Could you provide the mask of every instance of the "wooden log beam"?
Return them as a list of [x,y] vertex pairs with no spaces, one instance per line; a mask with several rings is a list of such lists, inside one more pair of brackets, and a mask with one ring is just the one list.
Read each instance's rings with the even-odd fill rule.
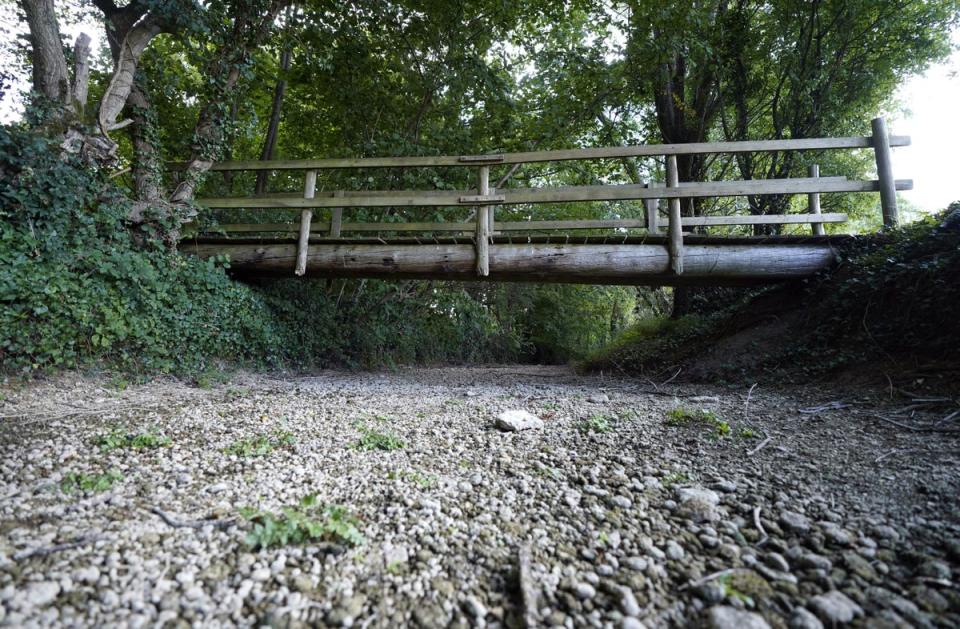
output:
[[[476,272],[478,276],[485,277],[489,275],[490,222],[489,213],[490,206],[485,205],[476,207],[476,228],[475,237],[476,259]],[[480,166],[478,170],[478,199],[490,197],[489,182],[489,166]]]
[[[505,189],[484,199],[483,203],[522,204],[653,199],[660,198],[696,198],[740,196],[770,194],[788,194],[874,192],[881,190],[879,181],[853,181],[823,178],[795,178],[785,179],[683,183],[667,192],[665,188],[648,188],[642,185],[617,185],[575,186],[533,189]],[[246,208],[251,209],[288,208],[292,209],[330,207],[446,207],[463,205],[460,198],[476,198],[477,194],[464,196],[461,191],[437,192],[410,191],[395,195],[345,196],[341,197],[323,196],[311,200],[286,196],[205,198],[196,200],[199,204],[212,208]],[[895,180],[895,190],[908,190],[913,188],[912,180]]]
[[[253,160],[216,162],[210,169],[214,171],[262,170],[296,170],[360,168],[449,167],[475,165],[479,163],[496,164],[517,164],[575,160],[616,159],[632,157],[657,157],[671,155],[841,149],[870,148],[874,146],[871,137],[840,137],[772,140],[621,146],[525,152],[472,156],[422,156],[400,157],[344,158],[290,160]],[[889,136],[889,146],[909,146],[909,136]],[[171,169],[183,169],[183,163],[173,163]]]
[[872,120],[872,145],[874,149],[877,170],[883,220],[884,227],[897,227],[900,223],[896,195],[897,186],[893,176],[891,148],[892,144],[888,135],[884,118],[879,117]]
[[[312,210],[308,209],[304,209],[301,214],[301,221],[299,229],[298,248],[297,258],[295,268],[295,275],[300,276],[304,275],[306,268],[307,258],[309,247],[309,238],[311,230],[312,214]],[[317,170],[309,170],[305,172],[304,195],[304,199],[313,199],[316,191]]]
[[[681,277],[671,272],[669,251],[664,245],[624,244],[491,244],[489,250],[489,276],[477,276],[475,251],[472,244],[413,245],[381,244],[311,244],[307,268],[307,277],[351,277],[470,280],[516,281],[640,285],[736,285],[775,282],[806,277],[834,264],[834,253],[829,243],[807,244],[762,245],[687,244],[684,251],[684,272]],[[296,244],[193,244],[183,243],[181,251],[205,258],[216,255],[228,255],[231,261],[231,271],[241,276],[274,276],[286,274],[297,252]]]
[[[671,271],[677,275],[683,274],[684,266],[684,258],[681,209],[679,197],[670,196],[668,200],[668,236]],[[666,176],[666,191],[668,195],[672,194],[673,190],[679,186],[677,160],[675,155],[671,155],[667,157]]]
[[[820,197],[819,193],[812,193],[808,195],[808,210],[811,215],[818,218],[822,217],[820,202]],[[814,235],[819,236],[826,235],[822,222],[812,222],[812,231]],[[819,178],[819,165],[815,164],[811,164],[808,169],[809,178]]]

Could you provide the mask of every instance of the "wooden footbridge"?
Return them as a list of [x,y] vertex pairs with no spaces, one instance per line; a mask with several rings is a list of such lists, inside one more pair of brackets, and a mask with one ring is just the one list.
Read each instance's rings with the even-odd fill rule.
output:
[[[215,233],[196,231],[181,243],[181,250],[204,257],[228,255],[233,273],[243,276],[369,277],[662,285],[763,283],[807,277],[835,263],[833,245],[838,237],[825,235],[824,224],[846,222],[846,214],[820,212],[820,194],[879,192],[885,226],[898,224],[896,191],[912,189],[912,180],[893,180],[889,149],[910,144],[909,137],[888,135],[883,118],[873,120],[872,136],[858,137],[628,146],[483,155],[218,162],[213,171],[303,171],[303,193],[199,199],[198,203],[214,210],[300,211],[299,222],[223,223]],[[807,178],[687,183],[678,182],[677,155],[873,149],[879,180],[858,181],[840,177],[821,177],[813,165]],[[491,168],[506,168],[501,184],[522,164],[578,160],[624,159],[666,157],[665,184],[600,185],[533,188],[490,187]],[[318,171],[353,169],[458,168],[476,169],[476,188],[468,190],[317,190]],[[681,216],[681,199],[807,194],[807,213],[770,215]],[[583,220],[533,220],[533,208],[538,203],[643,201],[642,218]],[[391,208],[391,218],[403,218],[406,208],[466,207],[473,212],[468,222],[344,222],[344,211],[353,208]],[[709,228],[740,225],[785,225],[811,224],[811,235],[773,236],[723,236],[706,233]],[[496,221],[495,210],[503,206],[524,220]]]

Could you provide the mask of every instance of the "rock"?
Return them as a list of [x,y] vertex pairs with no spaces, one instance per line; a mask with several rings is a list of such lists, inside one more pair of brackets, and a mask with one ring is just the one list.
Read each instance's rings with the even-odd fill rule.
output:
[[499,429],[506,431],[519,431],[531,429],[539,429],[544,427],[544,423],[542,420],[526,410],[519,409],[503,411],[497,416],[496,425]]
[[609,500],[616,506],[623,509],[628,509],[632,507],[632,501],[628,498],[624,496],[620,495],[616,495]]
[[832,626],[851,622],[857,617],[863,616],[863,609],[841,592],[835,590],[814,597],[809,601],[807,606],[826,624]]
[[735,493],[738,486],[736,482],[721,479],[713,483],[711,487],[717,491],[724,493]]
[[769,567],[775,570],[783,572],[789,572],[790,568],[788,563],[784,557],[778,553],[772,552],[766,554],[763,559],[764,563]]
[[53,602],[60,593],[61,589],[59,583],[48,581],[31,583],[26,587],[25,594],[26,600],[29,605],[35,607],[39,607],[47,605]]
[[790,511],[782,511],[778,519],[781,526],[789,531],[799,534],[805,534],[809,532],[811,527],[809,520],[801,514]]
[[[346,600],[339,606],[333,609],[327,617],[328,624],[335,626],[351,626],[353,622],[361,613],[366,599],[361,595],[355,595]],[[418,606],[417,610],[422,609]]]
[[620,625],[621,629],[646,629],[646,626],[639,620],[633,617],[626,617],[622,620]]
[[463,606],[465,611],[473,618],[479,620],[484,620],[488,613],[488,610],[478,598],[474,596],[467,596],[464,600]]
[[227,483],[220,482],[209,486],[206,489],[207,492],[213,494],[218,494],[224,492],[228,489]]
[[630,588],[624,587],[621,590],[620,609],[627,616],[637,616],[641,613],[641,608],[634,594]]
[[712,490],[700,487],[680,488],[676,492],[679,502],[679,513],[696,523],[717,521],[719,517],[715,506],[719,503],[719,495]]
[[884,540],[897,541],[900,539],[900,535],[896,529],[887,525],[875,525],[870,528],[870,532],[873,537]]
[[85,584],[96,584],[100,578],[100,570],[94,566],[90,566],[85,568],[80,568],[74,571],[73,578],[77,582]]
[[609,403],[610,399],[608,395],[603,393],[596,394],[590,395],[587,399],[588,403],[600,404]]
[[823,624],[814,614],[802,607],[798,607],[793,612],[789,620],[788,625],[789,629],[823,629]]
[[844,564],[847,570],[865,580],[872,581],[877,578],[876,572],[869,562],[857,553],[852,551],[848,551],[843,554]]
[[707,615],[707,627],[714,629],[770,629],[770,626],[764,618],[758,614],[740,610],[730,606],[714,606],[709,609]]
[[685,552],[683,548],[674,540],[669,540],[666,545],[665,554],[669,560],[680,560],[684,558]]
[[265,582],[271,579],[271,571],[267,568],[259,568],[261,569],[254,570],[251,575],[251,580],[259,582]]
[[705,396],[695,396],[688,398],[689,402],[696,404],[703,403],[719,403],[719,397],[715,396]]
[[801,555],[797,561],[799,567],[806,569],[818,569],[828,571],[830,571],[832,567],[832,563],[830,559],[818,554],[810,552],[806,552]]
[[642,557],[632,556],[625,559],[623,563],[629,569],[639,572],[644,572],[648,566],[648,560]]
[[583,582],[579,582],[574,585],[573,590],[574,595],[579,599],[584,600],[592,599],[596,594],[596,589],[588,583]]
[[709,605],[714,605],[722,602],[726,596],[725,587],[713,582],[708,582],[692,588],[692,593]]
[[919,575],[941,580],[950,581],[952,577],[952,570],[947,564],[941,561],[931,559],[931,560],[926,561],[919,567]]
[[828,541],[837,546],[849,546],[853,541],[851,534],[835,523],[827,521],[823,521],[818,523],[823,531],[824,535]]

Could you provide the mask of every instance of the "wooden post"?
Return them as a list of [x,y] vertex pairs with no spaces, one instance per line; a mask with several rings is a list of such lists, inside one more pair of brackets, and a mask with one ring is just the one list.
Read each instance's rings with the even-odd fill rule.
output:
[[[679,275],[683,273],[683,246],[682,223],[680,204],[680,199],[675,197],[669,197],[668,249],[670,256],[670,267],[674,274]],[[670,155],[667,159],[667,166],[666,171],[667,177],[666,188],[675,188],[679,185],[676,155]]]
[[884,227],[895,227],[899,225],[899,215],[897,206],[895,180],[893,176],[890,141],[884,118],[880,117],[872,119],[872,144],[874,149],[879,183],[883,221]]
[[[476,232],[475,236],[476,260],[476,270],[478,276],[485,277],[489,275],[489,237],[490,231],[489,206],[478,206],[476,214]],[[486,196],[490,195],[489,182],[489,166],[479,166],[478,171],[478,196]]]
[[[655,234],[659,233],[659,199],[644,199],[644,205],[646,212],[646,221],[647,229],[650,234]],[[647,188],[652,188],[661,187],[661,183],[652,181],[647,184]]]
[[[809,213],[819,218],[821,214],[820,199],[819,193],[810,193],[808,196],[808,207]],[[819,236],[825,235],[823,223],[815,222],[812,225],[812,231],[814,235]],[[809,178],[819,178],[819,166],[816,164],[811,164],[808,169]]]
[[[331,216],[330,233],[330,237],[335,238],[341,237],[343,207],[332,208]],[[334,197],[340,198],[344,196],[344,192],[339,190],[334,192]]]
[[[301,213],[301,219],[296,260],[295,275],[300,276],[304,275],[306,271],[306,266],[309,244],[309,239],[312,216],[312,209],[304,209]],[[304,199],[311,199],[315,198],[317,174],[317,170],[309,170],[305,172]]]

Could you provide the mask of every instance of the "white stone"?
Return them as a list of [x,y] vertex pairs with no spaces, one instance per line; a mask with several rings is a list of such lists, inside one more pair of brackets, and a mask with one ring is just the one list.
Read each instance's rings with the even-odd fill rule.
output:
[[504,411],[498,415],[496,421],[496,426],[500,429],[506,431],[520,431],[530,429],[538,429],[543,428],[544,424],[542,420],[526,410],[518,409]]

